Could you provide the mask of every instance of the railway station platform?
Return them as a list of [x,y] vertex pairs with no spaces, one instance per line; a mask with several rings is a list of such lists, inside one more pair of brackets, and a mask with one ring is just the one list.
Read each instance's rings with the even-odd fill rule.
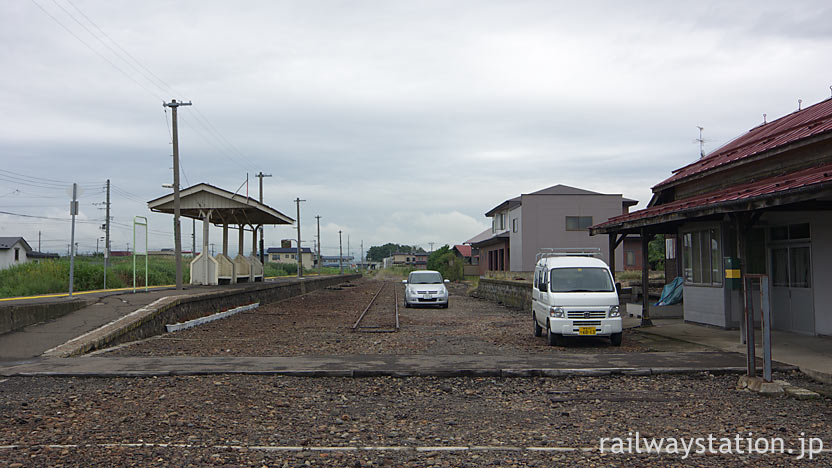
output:
[[[361,275],[336,275],[332,276],[311,276],[300,279],[294,277],[268,278],[266,282],[217,286],[189,286],[182,290],[171,288],[150,288],[147,293],[141,288],[135,293],[130,290],[108,290],[76,295],[71,298],[61,295],[51,295],[29,298],[19,298],[0,302],[0,314],[12,314],[23,307],[41,309],[58,308],[71,301],[82,301],[74,311],[0,335],[0,365],[30,360],[69,343],[75,344],[64,348],[83,350],[86,344],[79,337],[95,338],[92,333],[109,325],[111,329],[136,325],[124,318],[141,310],[162,302],[170,308],[172,304],[192,304],[191,309],[205,308],[203,315],[214,312],[214,307],[232,307],[262,297],[265,301],[298,295],[317,288],[356,278]],[[200,314],[199,309],[188,313],[193,318]]]

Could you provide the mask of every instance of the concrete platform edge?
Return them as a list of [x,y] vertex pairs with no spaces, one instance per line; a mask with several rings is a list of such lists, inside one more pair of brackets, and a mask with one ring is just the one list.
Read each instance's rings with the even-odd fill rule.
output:
[[[437,377],[442,378],[465,377],[530,378],[551,377],[603,377],[616,375],[635,376],[646,376],[668,374],[695,374],[705,372],[716,374],[743,374],[746,368],[738,367],[715,367],[629,368],[582,368],[560,369],[543,368],[505,369],[494,368],[488,369],[415,369],[411,370],[391,369],[285,369],[265,370],[261,369],[173,370],[111,370],[99,372],[87,371],[27,371],[16,372],[11,368],[0,371],[2,377],[68,377],[91,378],[124,378],[147,377],[183,376],[232,375],[271,375],[276,376],[362,378],[385,377],[403,378],[416,377]],[[777,370],[794,370],[791,366]]]

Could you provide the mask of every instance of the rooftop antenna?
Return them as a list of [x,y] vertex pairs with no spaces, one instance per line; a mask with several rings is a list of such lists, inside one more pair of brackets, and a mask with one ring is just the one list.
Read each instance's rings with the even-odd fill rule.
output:
[[798,111],[800,111],[802,106],[802,99],[798,99]]
[[832,93],[832,86],[829,86],[830,90],[831,95]]
[[694,139],[694,142],[698,142],[700,146],[700,158],[704,158],[705,156],[704,144],[706,140],[703,137],[703,133],[704,127],[698,126],[697,127],[699,130],[699,137],[698,139]]
[[765,113],[763,113],[764,123],[763,121],[764,126],[767,122],[767,114]]

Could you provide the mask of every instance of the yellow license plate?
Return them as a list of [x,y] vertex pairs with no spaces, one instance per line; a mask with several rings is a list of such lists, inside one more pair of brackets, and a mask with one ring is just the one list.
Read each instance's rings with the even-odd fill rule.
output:
[[596,327],[579,327],[579,335],[596,335],[597,331]]

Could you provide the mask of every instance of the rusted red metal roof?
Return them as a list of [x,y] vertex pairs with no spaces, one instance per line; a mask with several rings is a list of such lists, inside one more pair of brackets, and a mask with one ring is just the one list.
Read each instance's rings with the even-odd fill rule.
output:
[[464,257],[471,257],[472,249],[473,248],[469,245],[455,245],[453,248],[460,252],[460,254]]
[[672,176],[653,187],[654,191],[664,186],[736,161],[771,150],[775,148],[832,130],[832,98],[759,126],[753,129],[699,160],[686,166],[676,170]]
[[726,189],[647,208],[624,215],[611,218],[606,222],[592,227],[593,229],[605,227],[643,219],[653,218],[672,213],[680,213],[710,206],[745,201],[803,188],[814,185],[832,182],[832,163],[816,167],[792,173],[734,186]]

